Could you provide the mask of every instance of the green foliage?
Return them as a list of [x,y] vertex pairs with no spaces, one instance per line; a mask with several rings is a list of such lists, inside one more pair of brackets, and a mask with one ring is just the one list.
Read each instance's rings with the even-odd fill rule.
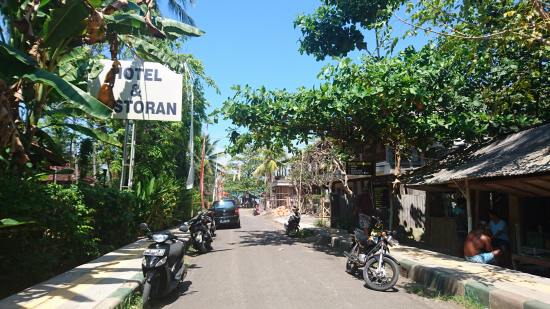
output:
[[80,145],[80,150],[78,156],[79,165],[80,171],[80,177],[82,177],[83,178],[87,176],[88,170],[93,149],[93,142],[92,140],[88,138],[83,140]]
[[5,177],[0,179],[0,200],[4,201],[0,210],[0,218],[10,217],[20,221],[35,221],[31,224],[1,229],[0,248],[3,253],[0,258],[0,269],[6,278],[10,278],[9,282],[4,280],[0,281],[2,296],[21,289],[34,282],[43,280],[59,272],[75,266],[97,255],[97,239],[93,233],[93,211],[85,207],[81,194],[76,186],[65,188],[55,185],[44,186],[30,181],[23,181]]
[[224,190],[234,196],[239,196],[247,192],[258,196],[267,189],[264,182],[258,177],[254,177],[254,172],[262,163],[262,158],[258,155],[258,151],[251,148],[247,148],[239,154],[232,156],[226,167],[226,171],[224,175]]
[[[118,37],[127,34],[133,35],[136,41],[151,37],[167,39],[172,42],[190,36],[201,36],[203,32],[191,25],[161,17],[156,8],[142,10],[135,2],[122,3],[122,7],[111,6],[108,2],[96,1],[92,3],[74,0],[60,2],[56,1],[43,1],[38,6],[27,1],[21,4],[11,1],[1,6],[0,11],[6,24],[9,40],[2,39],[0,43],[0,61],[4,64],[0,70],[0,91],[8,95],[2,95],[1,108],[0,145],[1,150],[10,147],[11,154],[3,158],[12,165],[14,174],[20,174],[26,162],[35,166],[40,166],[54,139],[50,139],[48,144],[42,142],[38,150],[35,144],[37,138],[35,130],[48,115],[43,112],[54,106],[67,117],[73,116],[79,120],[69,124],[62,121],[50,124],[58,128],[71,125],[71,130],[119,146],[120,142],[112,140],[106,132],[97,131],[92,123],[91,127],[82,126],[83,118],[90,116],[105,119],[112,113],[110,108],[83,90],[86,86],[88,79],[95,77],[101,69],[98,62],[105,50],[111,49],[111,57],[116,57],[125,41],[120,42]],[[162,63],[167,60],[173,68],[175,61],[185,58],[172,52],[166,53],[166,48],[164,54],[174,56],[155,59]],[[85,112],[84,114],[66,110],[67,103]],[[125,48],[134,48],[127,41]],[[18,104],[24,112],[18,113]],[[150,55],[154,49],[149,48]]]
[[321,228],[328,228],[330,224],[330,222],[328,220],[319,218],[320,219],[316,219],[314,223],[314,226]]
[[115,188],[91,187],[83,184],[80,188],[83,195],[83,199],[86,206],[94,212],[94,233],[98,239],[100,252],[110,252],[135,240],[138,230],[140,211],[138,200],[135,195],[130,192],[120,192]]
[[[134,194],[102,187],[76,186],[63,187],[55,184],[44,185],[33,181],[5,177],[0,179],[0,200],[5,201],[0,209],[0,218],[4,219],[0,229],[0,249],[3,253],[0,258],[0,270],[9,280],[0,279],[0,297],[4,297],[29,285],[46,279],[54,275],[86,262],[95,257],[127,244],[136,239],[139,220],[139,207]],[[12,223],[16,221],[23,224],[6,225],[4,222]]]
[[296,19],[294,25],[301,30],[303,37],[300,41],[300,52],[310,54],[315,56],[317,60],[323,60],[327,56],[339,57],[344,56],[349,52],[356,49],[365,51],[367,47],[362,30],[380,28],[388,22],[394,10],[402,4],[405,0],[376,0],[372,1],[358,0],[339,1],[335,0],[325,1],[315,12],[309,15],[299,15]]
[[543,72],[548,71],[548,53],[543,45],[527,45],[510,42],[504,46],[495,41],[472,42],[467,46],[453,40],[442,40],[439,46],[429,44],[419,51],[408,48],[396,57],[384,58],[365,56],[359,64],[343,58],[337,65],[329,65],[319,74],[322,83],[318,88],[310,89],[300,88],[293,92],[281,90],[268,90],[264,88],[236,87],[237,95],[225,102],[221,112],[238,127],[244,127],[248,130],[241,135],[236,127],[231,134],[232,149],[240,150],[250,145],[257,149],[273,145],[284,145],[291,150],[295,141],[306,143],[313,137],[333,138],[352,149],[357,149],[357,145],[383,143],[404,151],[413,147],[424,151],[437,142],[447,146],[457,139],[473,142],[489,137],[515,131],[550,119],[550,79]]
[[88,10],[83,1],[75,0],[67,0],[65,4],[57,7],[53,8],[45,21],[42,30],[40,34],[44,40],[44,44],[49,47],[58,47],[68,38],[78,36],[82,33],[86,26],[85,21],[89,14]]
[[422,0],[418,1],[406,0],[353,0],[345,1],[329,0],[322,3],[314,13],[307,15],[299,15],[293,24],[301,30],[303,37],[300,41],[300,52],[312,55],[321,60],[328,56],[345,56],[352,50],[369,50],[366,45],[364,35],[376,35],[377,49],[384,48],[390,55],[401,37],[392,33],[392,24],[400,24],[409,27],[404,36],[415,36],[420,33],[455,39],[462,41],[481,41],[494,40],[502,43],[510,41],[532,43],[537,42],[550,46],[549,36],[550,32],[548,13],[550,5],[544,1],[537,0],[527,1],[505,0],[501,1],[485,0],[480,1],[458,0]]

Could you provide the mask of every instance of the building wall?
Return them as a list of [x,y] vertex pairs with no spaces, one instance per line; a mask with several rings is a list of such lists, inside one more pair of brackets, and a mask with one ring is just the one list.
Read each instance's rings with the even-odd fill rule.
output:
[[422,240],[425,233],[426,215],[426,192],[424,191],[401,188],[401,196],[393,201],[396,202],[396,213],[395,217],[397,221],[397,226],[399,231],[406,234],[409,238],[418,241]]

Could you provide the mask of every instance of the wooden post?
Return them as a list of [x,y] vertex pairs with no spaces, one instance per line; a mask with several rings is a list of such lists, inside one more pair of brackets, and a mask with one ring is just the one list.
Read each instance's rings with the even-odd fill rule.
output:
[[468,233],[472,231],[473,227],[472,217],[471,200],[470,195],[470,191],[468,179],[466,179],[465,182],[465,190],[464,194],[466,199],[467,212],[468,232]]
[[394,188],[390,189],[389,200],[389,207],[390,205],[389,214],[389,229],[392,230],[393,230],[394,215],[394,203],[395,201],[393,189]]
[[480,222],[479,207],[480,207],[479,202],[480,204],[480,192],[481,191],[477,190],[475,192],[475,221],[476,225]]

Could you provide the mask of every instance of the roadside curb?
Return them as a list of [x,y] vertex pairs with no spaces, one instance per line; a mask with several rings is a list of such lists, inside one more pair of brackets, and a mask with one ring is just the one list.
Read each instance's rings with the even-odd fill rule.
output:
[[[435,266],[424,265],[409,259],[402,257],[398,259],[401,270],[401,275],[430,289],[445,295],[456,295],[468,297],[488,308],[509,309],[550,309],[550,304],[545,303],[527,296],[521,295],[473,280],[469,279],[460,279],[454,272]],[[349,247],[350,243],[349,236],[336,229],[312,229],[318,233],[319,237],[317,244],[329,247],[336,251],[336,253],[341,254]],[[283,224],[273,219],[273,221],[282,225]],[[397,252],[396,257],[402,255]]]
[[481,282],[473,280],[461,280],[451,271],[446,271],[437,267],[425,266],[408,259],[399,259],[401,266],[401,274],[406,277],[430,289],[446,295],[458,295],[468,297],[488,308],[523,309],[550,309],[550,305],[531,298],[485,284]]
[[144,279],[142,273],[138,273],[133,277],[116,290],[105,299],[95,306],[93,307],[99,309],[106,308],[111,309],[118,308],[124,301],[130,297],[130,295],[140,288],[143,283]]

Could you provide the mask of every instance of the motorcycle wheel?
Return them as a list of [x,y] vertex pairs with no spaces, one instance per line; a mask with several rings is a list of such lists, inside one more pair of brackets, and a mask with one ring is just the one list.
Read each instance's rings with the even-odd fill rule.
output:
[[[354,276],[356,275],[358,268],[356,264],[354,263],[350,257],[347,258],[346,267],[346,272]],[[350,249],[349,250],[350,255],[355,254],[357,249],[357,245],[352,245]]]
[[203,235],[202,236],[201,238],[202,240],[199,244],[195,239],[194,244],[194,248],[202,254],[204,254],[208,252],[207,248],[206,247],[204,239],[204,235],[202,232],[202,231],[197,232]]
[[[379,262],[379,256],[377,255],[372,257],[367,261],[363,271],[363,278],[367,286],[372,289],[378,291],[385,291],[393,287],[396,283],[399,277],[399,269],[397,264],[391,259],[385,256],[383,257],[382,262],[382,268],[383,274],[377,274],[377,270]],[[392,277],[388,276],[388,271],[391,271],[391,276]]]
[[294,237],[298,234],[299,230],[298,228],[294,228],[288,231],[288,236],[293,237]]
[[152,289],[151,283],[146,280],[145,280],[143,288],[142,297],[142,304],[143,308],[150,308],[151,306],[151,287]]
[[205,248],[209,251],[213,250],[212,243],[212,241],[206,241],[205,244]]

